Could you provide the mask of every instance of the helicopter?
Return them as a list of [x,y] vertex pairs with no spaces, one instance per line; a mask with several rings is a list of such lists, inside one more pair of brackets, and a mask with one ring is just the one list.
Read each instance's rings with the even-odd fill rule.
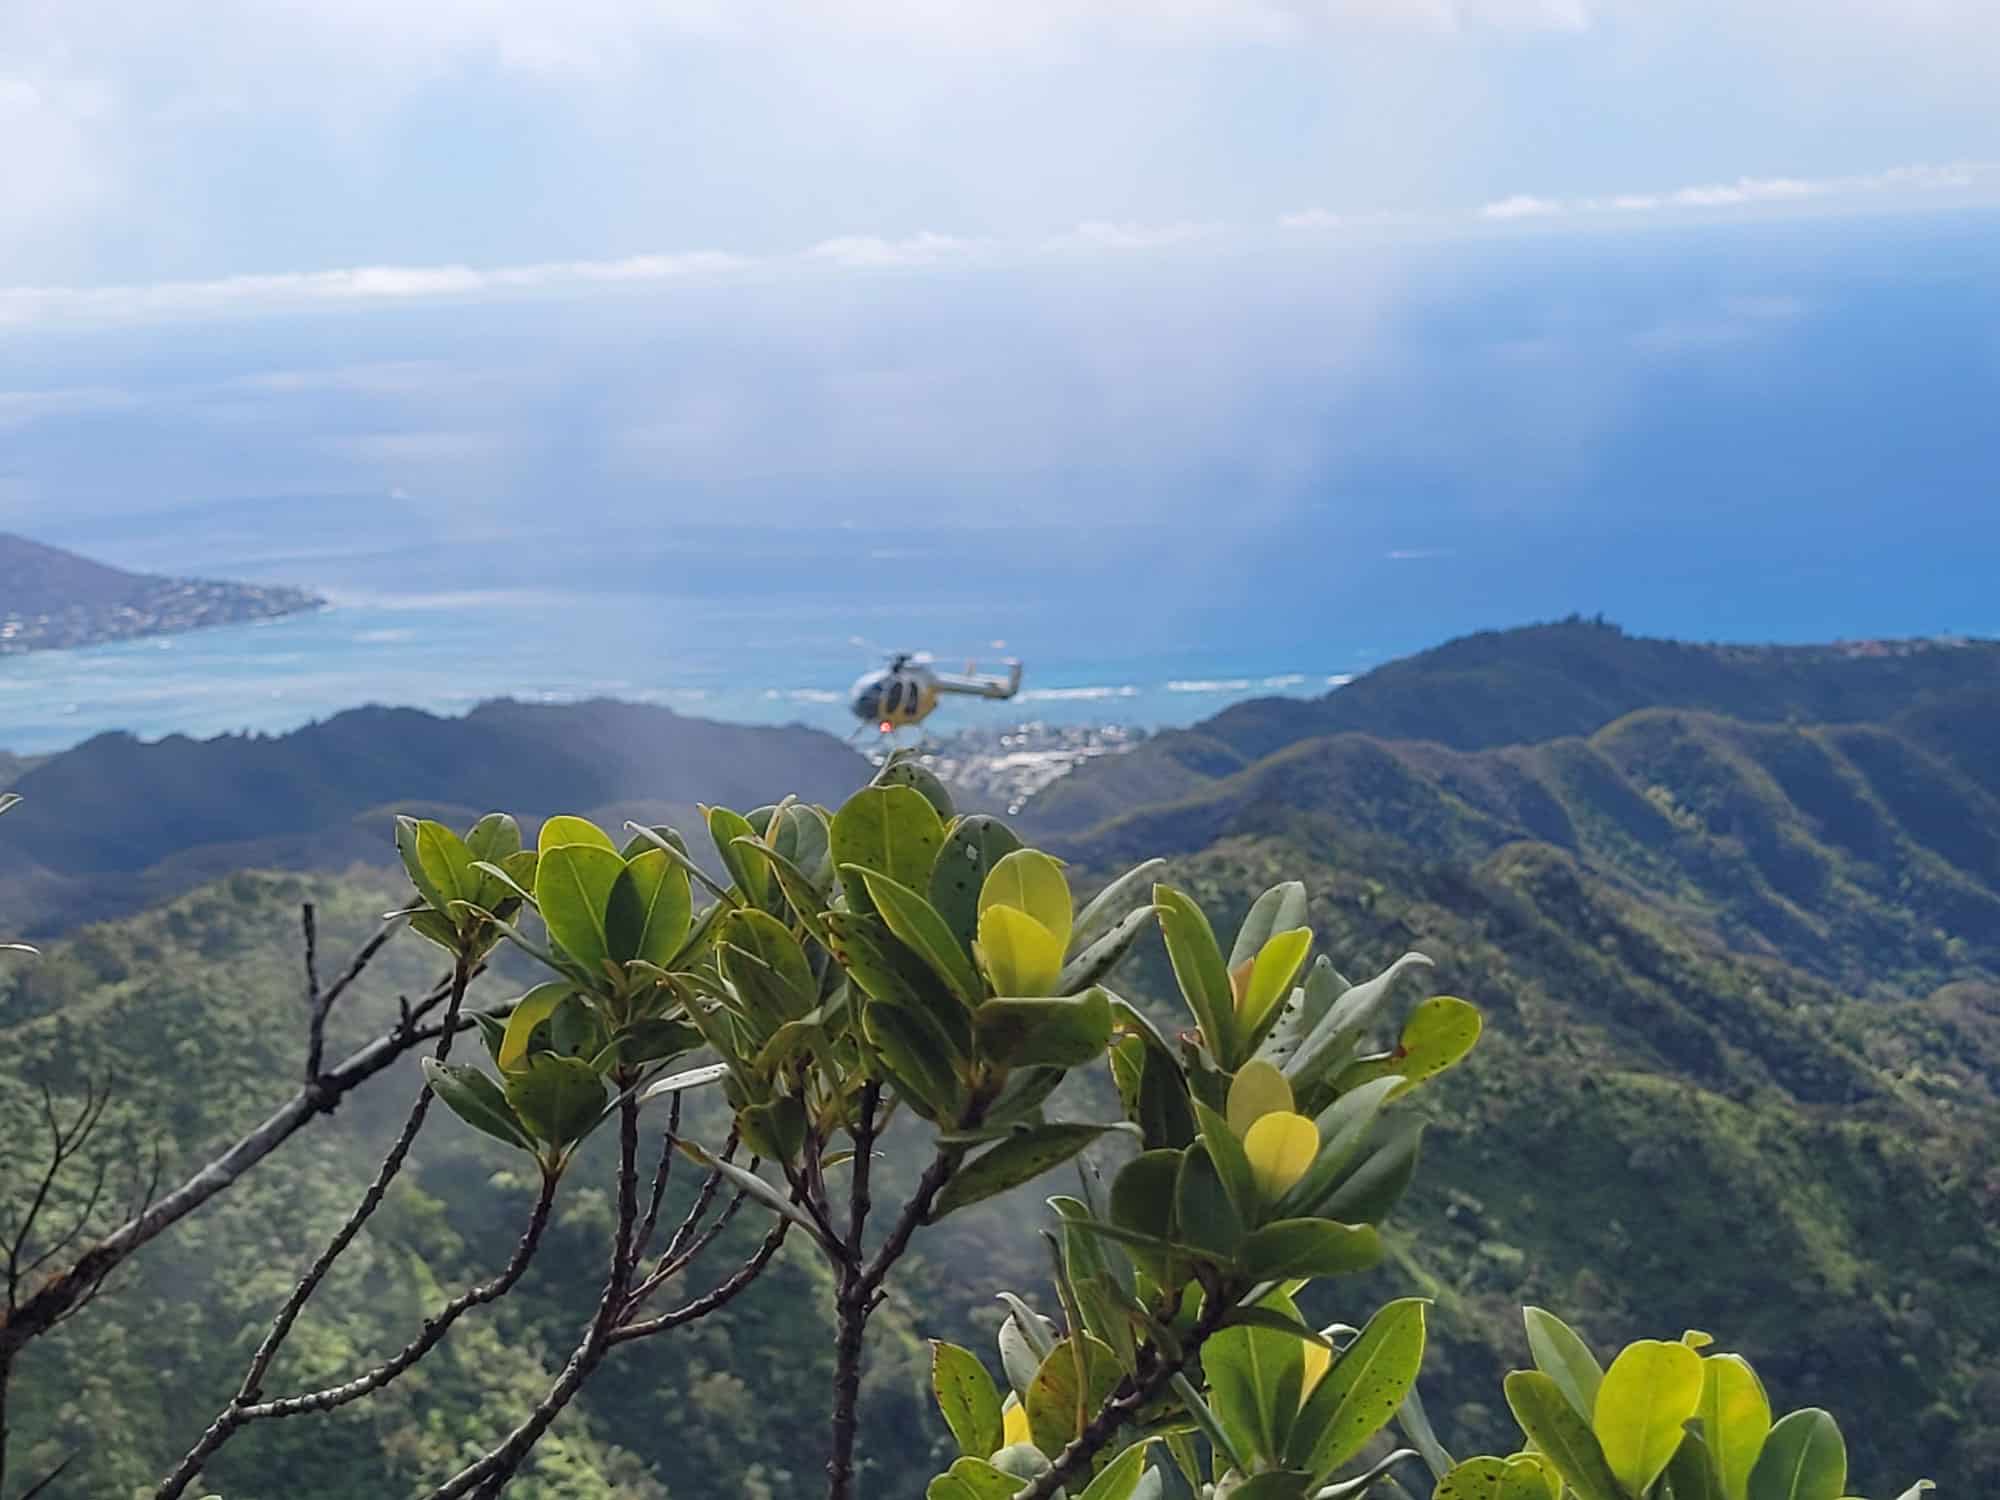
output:
[[896,652],[889,655],[886,667],[858,678],[850,691],[850,709],[861,723],[856,736],[872,723],[884,736],[920,724],[935,710],[944,695],[964,695],[996,700],[1012,699],[1019,691],[1023,665],[1017,660],[1008,660],[1006,677],[979,675],[970,662],[964,675],[934,671],[927,653]]

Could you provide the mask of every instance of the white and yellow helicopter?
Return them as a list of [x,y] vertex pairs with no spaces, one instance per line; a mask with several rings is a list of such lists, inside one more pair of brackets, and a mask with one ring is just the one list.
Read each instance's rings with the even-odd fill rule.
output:
[[850,692],[850,709],[861,722],[857,735],[872,725],[884,736],[921,724],[937,707],[945,695],[961,695],[996,700],[1011,699],[1020,691],[1023,665],[1017,660],[1008,659],[1006,676],[979,675],[971,662],[963,675],[934,670],[928,653],[891,653],[885,667],[858,678]]

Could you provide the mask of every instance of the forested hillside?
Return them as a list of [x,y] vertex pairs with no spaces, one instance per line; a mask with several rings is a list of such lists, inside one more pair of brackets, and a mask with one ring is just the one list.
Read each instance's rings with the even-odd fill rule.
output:
[[415,810],[462,822],[498,805],[542,815],[559,810],[599,812],[608,820],[684,821],[696,800],[748,807],[791,791],[810,800],[836,800],[867,776],[864,759],[829,735],[803,728],[736,725],[680,716],[665,708],[605,701],[547,705],[502,700],[480,705],[461,719],[387,707],[354,709],[285,735],[171,736],[154,742],[108,733],[11,775],[0,757],[0,788],[23,796],[0,841],[0,908],[14,930],[34,937],[173,897],[205,879],[243,868],[338,870],[390,860],[392,815]]
[[1717,646],[1633,637],[1603,622],[1571,621],[1472,635],[1385,665],[1316,700],[1264,698],[1239,704],[1188,730],[1163,733],[1114,764],[1086,765],[1033,800],[1026,817],[1038,829],[1074,831],[1115,816],[1135,803],[1180,799],[1293,743],[1341,733],[1430,742],[1465,751],[1587,735],[1629,713],[1656,707],[1692,708],[1757,723],[1856,723],[1882,721],[1939,697],[2000,684],[2000,643],[1981,641],[1913,641],[1803,647]]
[[[2000,852],[1999,702],[1982,649],[1938,648],[1903,658],[1800,662],[1800,683],[1859,666],[1853,690],[1801,686],[1793,702],[1628,705],[1629,691],[1601,683],[1569,718],[1606,717],[1533,743],[1470,749],[1349,732],[1303,737],[1158,802],[1143,751],[1092,771],[1119,812],[1063,839],[1078,891],[1156,852],[1225,930],[1273,880],[1305,879],[1317,949],[1357,976],[1415,948],[1438,961],[1422,986],[1477,1002],[1487,1019],[1479,1051],[1424,1094],[1433,1122],[1418,1183],[1390,1221],[1391,1260],[1314,1313],[1331,1320],[1413,1291],[1438,1299],[1422,1385],[1447,1447],[1504,1452],[1513,1432],[1497,1377],[1523,1360],[1518,1305],[1558,1309],[1599,1343],[1709,1328],[1749,1355],[1775,1389],[1841,1413],[1858,1494],[1894,1493],[1916,1473],[1964,1496],[2000,1488]],[[143,914],[81,930],[0,976],[0,1102],[10,1140],[36,1140],[39,1084],[72,1101],[89,1079],[116,1086],[105,1138],[156,1139],[183,1166],[293,1086],[302,1048],[297,904],[320,903],[323,953],[344,952],[399,895],[380,877],[234,875]],[[223,1401],[276,1303],[361,1185],[416,1084],[413,1069],[386,1075],[138,1262],[23,1364],[9,1417],[23,1473],[78,1452],[65,1495],[145,1494]],[[793,1245],[770,1276],[716,1319],[635,1347],[579,1398],[513,1491],[539,1500],[798,1495],[816,1482],[829,1368],[820,1263]],[[418,1493],[516,1420],[585,1319],[609,1205],[599,1160],[565,1183],[550,1241],[514,1298],[465,1319],[438,1357],[381,1400],[248,1433],[212,1471],[225,1500]],[[448,1118],[434,1127],[278,1368],[286,1388],[354,1370],[408,1338],[427,1308],[504,1261],[530,1196],[513,1157]],[[925,1237],[861,1404],[866,1495],[916,1496],[948,1447],[922,1390],[924,1335],[990,1348],[997,1288],[1040,1289],[1047,1262],[1029,1233],[1047,1182],[958,1215]],[[482,710],[459,752],[467,775],[408,756],[327,776],[395,804],[394,778],[430,777],[401,794],[551,811],[641,797],[654,774],[671,800],[714,800],[778,764],[664,759],[617,736],[656,721],[604,707],[593,731],[509,776],[510,735],[548,710]],[[403,936],[334,1021],[352,1041],[437,977],[422,945]],[[176,826],[170,776],[133,788],[127,772],[117,802],[154,844],[230,812],[220,789]],[[1115,983],[1164,1023],[1175,986],[1159,939],[1149,936]],[[149,865],[92,814],[76,830],[107,882]],[[861,775],[832,749],[792,767],[808,796],[838,801]],[[724,1273],[763,1229],[747,1209],[688,1290]],[[885,1191],[914,1175],[926,1140],[907,1128],[885,1142]],[[359,717],[342,751],[423,744]],[[1099,1064],[1056,1112],[1086,1118],[1111,1085]],[[57,759],[23,785],[91,807]],[[524,970],[482,981],[486,1004],[520,992]],[[25,804],[0,827],[0,849],[29,827]],[[7,1190],[17,1206],[33,1165],[16,1158]],[[350,818],[333,796],[298,818]],[[45,806],[36,851],[57,847]],[[250,766],[268,743],[231,747]]]

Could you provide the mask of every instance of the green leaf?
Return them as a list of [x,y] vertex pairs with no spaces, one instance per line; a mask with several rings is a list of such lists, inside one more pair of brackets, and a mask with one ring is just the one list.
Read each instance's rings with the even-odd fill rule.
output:
[[471,868],[473,857],[457,834],[441,823],[431,820],[419,820],[414,826],[415,855],[429,884],[443,900],[438,905],[449,917],[457,918],[450,908],[452,902],[471,900],[478,893],[479,877]]
[[1683,1438],[1668,1465],[1662,1487],[1672,1500],[1725,1500],[1725,1493],[1715,1467],[1710,1450],[1701,1437],[1690,1431]]
[[981,1054],[991,1060],[1009,1068],[1036,1065],[1067,1068],[1081,1066],[1102,1055],[1109,1043],[1112,1025],[1108,994],[1099,987],[1075,996],[1029,998],[1005,996],[985,1001],[972,1014],[972,1026]]
[[1077,1154],[1107,1131],[1123,1127],[1097,1124],[1055,1123],[1031,1127],[1010,1136],[958,1169],[939,1194],[929,1218],[933,1223],[950,1213],[1030,1181]]
[[1082,954],[1123,923],[1135,906],[1141,910],[1150,910],[1150,887],[1167,863],[1162,858],[1148,860],[1110,882],[1090,900],[1076,917],[1071,937],[1070,950],[1072,954]]
[[1550,1461],[1579,1500],[1626,1500],[1595,1436],[1585,1418],[1579,1415],[1555,1380],[1540,1371],[1513,1371],[1504,1380],[1505,1397],[1524,1433]]
[[1246,1224],[1254,1223],[1262,1215],[1264,1203],[1239,1136],[1221,1116],[1197,1099],[1190,1099],[1198,1121],[1201,1139],[1206,1144],[1211,1161],[1241,1220]]
[[763,1103],[746,1105],[737,1112],[737,1122],[743,1140],[754,1154],[767,1160],[788,1163],[794,1162],[803,1146],[806,1126],[804,1107],[797,1097],[787,1094]]
[[577,816],[559,815],[548,819],[542,824],[538,838],[538,852],[543,855],[557,847],[581,845],[598,848],[617,854],[617,847],[606,832],[590,821]]
[[1369,1153],[1380,1147],[1382,1136],[1377,1124],[1389,1096],[1398,1085],[1396,1080],[1381,1080],[1342,1095],[1315,1120],[1323,1144],[1310,1169],[1276,1206],[1280,1216],[1293,1217],[1315,1212],[1323,1201],[1362,1170]]
[[1387,999],[1397,979],[1413,967],[1431,967],[1431,960],[1419,953],[1407,953],[1376,977],[1346,990],[1336,1000],[1283,1067],[1286,1075],[1300,1092],[1331,1067],[1345,1060]]
[[[1593,1409],[1591,1426],[1612,1472],[1629,1495],[1643,1495],[1664,1470],[1682,1440],[1684,1424],[1694,1417],[1701,1401],[1703,1378],[1701,1355],[1683,1343],[1641,1339],[1625,1346],[1604,1376]],[[1828,1500],[1840,1500],[1837,1492]]]
[[496,1057],[497,1065],[505,1072],[516,1068],[525,1060],[530,1036],[538,1026],[549,1018],[563,1001],[576,992],[574,986],[566,982],[548,982],[534,987],[516,1001],[508,1018],[502,1042]]
[[925,1500],[1011,1500],[1021,1487],[1021,1479],[1001,1470],[983,1458],[965,1456],[955,1461],[948,1472],[932,1480],[925,1493]]
[[1703,1385],[1698,1416],[1724,1500],[1747,1500],[1750,1475],[1772,1427],[1772,1414],[1764,1387],[1747,1361],[1734,1353],[1711,1356],[1703,1362]]
[[1033,1442],[1045,1454],[1057,1454],[1078,1435],[1123,1378],[1123,1370],[1107,1344],[1086,1334],[1061,1340],[1042,1361],[1024,1397]]
[[768,913],[749,908],[732,910],[723,921],[718,961],[725,976],[744,998],[747,1006],[764,1018],[766,1034],[787,1022],[800,1019],[813,1009],[819,986],[801,944],[785,924]]
[[762,906],[770,898],[770,865],[742,845],[738,840],[755,840],[755,833],[750,823],[738,813],[725,807],[711,807],[704,810],[710,838],[734,885],[751,905]]
[[606,903],[606,942],[609,955],[618,962],[637,959],[664,967],[676,957],[688,933],[693,912],[689,876],[661,850],[654,847],[631,857],[611,886]]
[[551,935],[569,957],[595,976],[610,956],[606,927],[606,913],[612,889],[627,867],[615,850],[584,843],[569,843],[543,849],[536,873],[535,902]]
[[1790,1413],[1772,1427],[1751,1474],[1748,1490],[1749,1500],[1840,1500],[1846,1491],[1847,1463],[1844,1441],[1834,1418],[1821,1408],[1808,1408]]
[[1353,1456],[1393,1417],[1414,1383],[1425,1345],[1425,1300],[1412,1298],[1390,1302],[1378,1311],[1319,1381],[1299,1413],[1286,1456],[1289,1465],[1306,1470],[1321,1481]]
[[1377,1120],[1358,1161],[1314,1212],[1324,1217],[1348,1223],[1379,1224],[1395,1205],[1413,1177],[1420,1154],[1422,1137],[1427,1121],[1406,1115]]
[[934,862],[927,887],[931,903],[969,955],[977,933],[980,891],[989,871],[1004,857],[1022,847],[1019,838],[1000,820],[982,814],[961,818],[952,824]]
[[712,1084],[727,1076],[730,1070],[728,1063],[715,1063],[683,1071],[658,1080],[647,1086],[639,1096],[642,1103],[667,1095]]
[[1153,923],[1156,909],[1146,904],[1131,912],[1118,924],[1068,961],[1060,972],[1055,985],[1056,993],[1069,994],[1099,982],[1108,976]]
[[1061,863],[1041,851],[1023,848],[1007,854],[996,863],[983,881],[978,900],[978,913],[983,931],[987,910],[997,905],[1011,907],[1029,916],[1056,939],[1058,963],[1069,942],[1073,924],[1073,902]]
[[1240,1139],[1260,1117],[1273,1113],[1292,1113],[1294,1109],[1293,1091],[1281,1071],[1271,1063],[1254,1059],[1243,1064],[1231,1082],[1227,1097],[1226,1111],[1228,1126]]
[[1460,1463],[1441,1479],[1433,1493],[1432,1500],[1548,1500],[1541,1469],[1530,1460],[1479,1456]]
[[1017,1396],[1024,1397],[1041,1363],[1055,1346],[1054,1332],[1049,1322],[1010,1294],[1002,1294],[1000,1299],[1008,1304],[1011,1313],[1003,1321],[997,1339],[1005,1374]]
[[1539,1307],[1529,1306],[1522,1310],[1531,1355],[1537,1368],[1552,1378],[1579,1416],[1587,1422],[1592,1418],[1603,1373],[1599,1363],[1581,1337],[1559,1318]]
[[[1139,1153],[1124,1165],[1113,1179],[1109,1206],[1113,1225],[1163,1244],[1173,1239],[1175,1190],[1183,1154],[1179,1150],[1157,1149]],[[1178,1285],[1178,1278],[1168,1274],[1168,1258],[1157,1251],[1134,1247],[1134,1260],[1162,1285]]]
[[[966,1006],[977,1005],[985,993],[965,951],[941,915],[917,892],[876,871],[852,870],[863,879],[877,911],[897,939],[920,956]],[[842,875],[850,874],[850,867],[842,867]]]
[[1482,1032],[1482,1018],[1477,1008],[1455,997],[1437,996],[1423,1001],[1413,1010],[1401,1034],[1398,1050],[1400,1056],[1395,1069],[1406,1081],[1394,1098],[1448,1069],[1470,1053]]
[[908,787],[921,793],[944,821],[949,822],[955,816],[955,806],[948,790],[938,776],[914,758],[915,752],[896,751],[871,780],[871,785]]
[[836,814],[831,825],[830,849],[852,912],[865,913],[874,911],[865,883],[848,868],[854,865],[883,874],[914,890],[926,885],[944,839],[944,825],[935,808],[921,793],[907,786],[869,786],[856,793]]
[[1232,1071],[1236,1062],[1233,1037],[1234,997],[1228,974],[1207,917],[1188,896],[1166,885],[1157,885],[1154,891],[1154,905],[1177,981],[1209,1050],[1224,1068]]
[[1245,1228],[1204,1142],[1197,1141],[1182,1153],[1182,1161],[1176,1181],[1175,1218],[1181,1240],[1224,1261],[1234,1260]]
[[445,1064],[426,1057],[423,1061],[424,1075],[433,1092],[465,1123],[509,1145],[532,1150],[532,1143],[500,1088],[477,1067]]
[[[1266,1466],[1280,1462],[1300,1407],[1305,1364],[1303,1343],[1298,1335],[1262,1326],[1227,1326],[1210,1337],[1199,1352],[1208,1392],[1209,1405],[1239,1452]],[[1290,1312],[1290,1305],[1281,1299],[1270,1299]]]
[[1294,881],[1275,886],[1262,893],[1252,905],[1236,935],[1226,966],[1233,971],[1247,961],[1253,961],[1277,933],[1305,927],[1308,907],[1307,891],[1302,883]]
[[881,918],[835,911],[826,917],[832,952],[859,989],[876,1000],[895,1004],[924,1017],[948,1039],[955,1056],[970,1055],[974,1028],[965,1008],[919,957],[897,941]]
[[982,1459],[1002,1447],[1001,1395],[986,1368],[970,1351],[943,1341],[931,1340],[933,1389],[942,1415],[964,1455]]
[[1081,1493],[1079,1500],[1134,1500],[1144,1471],[1147,1445],[1142,1442],[1129,1447],[1109,1463]]
[[1240,1246],[1238,1260],[1246,1274],[1259,1281],[1325,1277],[1357,1273],[1378,1264],[1385,1250],[1374,1226],[1345,1224],[1323,1219],[1287,1219],[1269,1223],[1247,1235]]
[[516,1115],[536,1139],[559,1148],[573,1143],[589,1131],[603,1111],[606,1095],[602,1079],[587,1063],[575,1058],[537,1052],[505,1079],[505,1094]]
[[863,1009],[863,1032],[919,1113],[934,1121],[954,1120],[960,1115],[964,1094],[961,1068],[966,1060],[930,1015],[891,1002],[871,1001]]
[[1062,969],[1062,946],[1056,935],[1022,910],[1006,905],[990,905],[981,911],[975,950],[996,993],[1028,997],[1046,996],[1053,992]]

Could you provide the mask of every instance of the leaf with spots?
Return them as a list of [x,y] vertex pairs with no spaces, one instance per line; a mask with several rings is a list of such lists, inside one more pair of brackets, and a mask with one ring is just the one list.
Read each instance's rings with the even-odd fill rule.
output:
[[1299,1414],[1285,1455],[1288,1463],[1322,1480],[1351,1458],[1394,1417],[1415,1381],[1425,1346],[1427,1301],[1415,1297],[1392,1301],[1378,1311],[1317,1384]]

